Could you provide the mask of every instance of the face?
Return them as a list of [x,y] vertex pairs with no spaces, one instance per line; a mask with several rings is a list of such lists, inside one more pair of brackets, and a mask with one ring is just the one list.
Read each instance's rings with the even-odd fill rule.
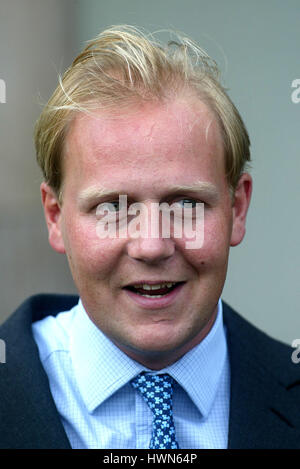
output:
[[[154,369],[161,368],[176,360],[202,340],[212,326],[225,280],[230,245],[237,245],[244,237],[245,221],[251,190],[251,177],[245,173],[239,182],[233,204],[225,175],[224,154],[220,132],[214,115],[205,105],[194,98],[184,98],[162,105],[149,103],[130,112],[124,117],[113,118],[101,112],[97,116],[79,115],[74,119],[66,139],[64,162],[63,202],[61,207],[52,191],[46,184],[42,183],[42,196],[49,232],[50,243],[56,251],[66,253],[74,280],[89,317],[119,348],[136,360]],[[97,233],[97,207],[101,202],[116,202],[119,195],[127,195],[128,203],[141,202],[149,208],[152,203],[184,204],[186,200],[204,203],[204,242],[200,249],[187,249],[184,235],[180,238],[172,236],[168,238],[149,236],[100,239]],[[149,289],[167,283],[173,284],[171,289],[156,290],[161,294],[153,296]],[[186,188],[178,191],[178,185]]]

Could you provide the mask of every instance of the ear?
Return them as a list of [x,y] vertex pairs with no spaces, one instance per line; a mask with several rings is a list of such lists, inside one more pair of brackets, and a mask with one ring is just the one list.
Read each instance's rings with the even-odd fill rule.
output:
[[235,246],[239,244],[243,240],[245,233],[246,218],[250,202],[252,191],[252,179],[249,173],[243,173],[239,180],[238,184],[235,191],[233,205],[232,204],[233,222],[230,246]]
[[61,228],[61,206],[55,193],[51,187],[47,183],[43,182],[40,187],[43,207],[46,221],[48,229],[48,239],[51,246],[54,250],[60,253],[65,253],[64,241],[63,240]]

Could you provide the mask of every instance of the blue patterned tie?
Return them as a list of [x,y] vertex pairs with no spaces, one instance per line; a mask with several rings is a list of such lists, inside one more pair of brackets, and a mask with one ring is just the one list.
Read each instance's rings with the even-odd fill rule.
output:
[[172,402],[173,387],[175,380],[168,374],[155,375],[143,372],[131,381],[132,386],[139,391],[150,408],[154,415],[153,424],[153,430],[149,448],[152,449],[178,449],[179,447],[175,437],[175,428],[173,419]]

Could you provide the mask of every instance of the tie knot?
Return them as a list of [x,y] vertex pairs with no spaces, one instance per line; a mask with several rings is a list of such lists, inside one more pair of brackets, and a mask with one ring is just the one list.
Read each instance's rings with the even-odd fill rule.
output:
[[174,380],[171,376],[167,374],[155,375],[143,372],[131,381],[132,386],[139,391],[144,399],[147,403],[154,414],[154,417],[166,420],[172,415],[172,399]]
[[169,374],[154,375],[150,373],[143,372],[131,381],[132,386],[140,393],[150,408],[154,415],[153,422],[153,430],[149,448],[154,449],[175,449],[179,448],[178,444],[175,437],[175,428],[173,419],[172,402],[173,386],[175,381]]

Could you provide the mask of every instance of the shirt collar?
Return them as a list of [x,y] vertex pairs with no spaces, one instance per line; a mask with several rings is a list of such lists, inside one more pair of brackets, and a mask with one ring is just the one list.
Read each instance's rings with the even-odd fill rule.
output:
[[98,406],[124,385],[131,379],[143,370],[143,366],[131,359],[109,340],[95,324],[91,321],[86,312],[80,299],[77,307],[76,314],[70,332],[70,353],[75,376],[82,397],[89,412],[93,412],[97,406]]
[[170,374],[185,390],[188,394],[203,416],[207,417],[212,406],[218,389],[227,356],[227,344],[223,319],[223,314],[222,301],[219,299],[216,319],[209,333],[200,343],[187,353],[179,360],[170,366],[164,369],[163,371]]
[[[70,330],[70,353],[75,376],[81,395],[89,412],[93,411],[108,398],[143,370],[149,370],[129,357],[110,341],[89,318],[80,299],[79,301]],[[175,363],[158,372],[169,373],[185,390],[204,417],[207,416],[214,400],[225,361],[227,352],[226,338],[223,324],[222,303],[219,299],[217,316],[213,326],[208,335],[196,346]]]

